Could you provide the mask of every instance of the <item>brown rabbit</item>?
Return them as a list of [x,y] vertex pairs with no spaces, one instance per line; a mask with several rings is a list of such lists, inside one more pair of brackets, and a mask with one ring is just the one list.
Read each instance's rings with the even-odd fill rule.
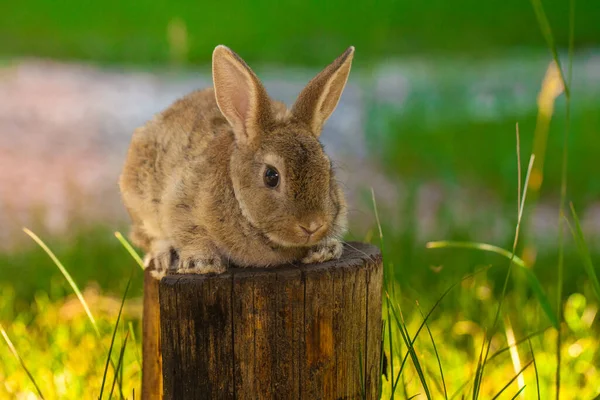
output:
[[236,265],[262,267],[301,260],[304,264],[339,258],[342,252],[341,236],[345,233],[347,208],[343,194],[334,177],[331,163],[318,139],[324,123],[336,107],[349,75],[354,48],[350,48],[308,83],[290,110],[282,103],[271,100],[256,75],[238,55],[223,45],[214,49],[212,67],[214,88],[194,92],[181,99],[134,132],[120,181],[122,197],[133,222],[131,240],[147,252],[146,262],[153,259],[157,276],[164,275],[172,265],[178,273],[222,273],[230,261]]

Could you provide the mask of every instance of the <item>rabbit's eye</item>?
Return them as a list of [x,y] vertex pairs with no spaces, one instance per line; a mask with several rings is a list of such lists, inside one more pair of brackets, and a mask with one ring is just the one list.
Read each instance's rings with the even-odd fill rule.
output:
[[264,174],[264,182],[267,187],[271,188],[275,188],[278,186],[279,182],[279,175],[278,171],[274,167],[268,166],[267,167]]

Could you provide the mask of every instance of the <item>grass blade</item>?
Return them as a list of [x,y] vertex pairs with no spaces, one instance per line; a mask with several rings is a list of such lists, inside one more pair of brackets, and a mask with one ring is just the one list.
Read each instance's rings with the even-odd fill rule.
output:
[[524,390],[526,386],[527,385],[523,386],[520,389],[511,399],[512,400],[516,399]]
[[25,363],[18,353],[16,349],[5,330],[0,323],[0,331],[9,349],[13,355],[18,361],[25,372],[34,386],[38,394],[42,400],[44,399],[44,397],[32,374],[26,366]]
[[[448,396],[447,389],[444,377],[443,370],[441,362],[435,341],[430,329],[427,323],[425,321],[425,326],[426,328],[432,343],[437,361],[441,377],[443,389],[444,398],[447,400]],[[417,303],[417,307],[420,313],[423,318],[425,317],[420,307],[418,301]]]
[[509,260],[508,270],[505,279],[501,295],[499,300],[491,330],[490,337],[488,341],[487,346],[480,372],[476,377],[478,381],[477,385],[475,385],[477,390],[474,393],[474,398],[478,398],[480,386],[491,345],[491,339],[499,320],[505,298],[509,280],[511,274],[513,262],[518,242],[525,201],[528,193],[527,189],[535,159],[535,155],[531,154],[529,163],[525,180],[523,193],[521,201],[521,206],[519,210],[516,225],[511,258]]
[[362,349],[363,348],[359,347],[359,367],[360,387],[360,395],[362,399],[366,399],[365,383],[364,379],[363,368],[363,362]]
[[[412,360],[426,395],[427,399],[431,399],[431,396],[420,361],[417,355],[413,345],[414,341],[411,341],[409,333],[403,320],[402,315],[399,319],[394,306],[392,303],[392,314],[396,322],[398,328],[404,341]],[[399,312],[401,316],[401,311],[399,308]]]
[[460,385],[458,389],[450,396],[449,400],[454,400],[462,391],[468,384],[470,381],[470,379],[469,379],[464,382],[464,383]]
[[521,268],[531,289],[545,314],[555,328],[558,328],[558,320],[547,297],[541,284],[531,269],[527,266],[523,260],[514,254],[502,248],[492,245],[486,243],[472,242],[442,241],[427,242],[426,247],[429,249],[452,248],[473,249],[499,254],[509,259],[513,263]]
[[[568,83],[565,79],[565,75],[560,63],[560,61],[550,25],[543,7],[541,0],[531,0],[540,29],[545,38],[554,60],[558,68],[564,88],[566,100],[565,105],[566,114],[565,119],[565,128],[563,136],[563,149],[561,183],[561,190],[559,214],[559,250],[557,282],[557,317],[558,321],[562,321],[562,298],[564,267],[564,241],[563,224],[566,199],[567,185],[568,155],[568,148],[570,125],[570,106],[571,94],[570,90],[572,75],[572,65],[574,45],[574,28],[575,4],[574,0],[570,0],[569,15],[569,48]],[[557,331],[556,354],[557,363],[556,376],[556,399],[560,398],[561,352],[562,335],[559,327]]]
[[122,371],[122,363],[125,350],[129,336],[129,332],[127,332],[123,341],[119,355],[119,358],[117,364],[116,369],[111,387],[111,390],[109,395],[109,399],[111,399],[113,394],[118,375],[119,375],[119,371]]
[[141,354],[140,356],[139,350],[132,323],[128,321],[128,326],[129,332],[133,342],[134,348],[134,353],[140,370],[141,372],[142,367]]
[[478,359],[478,363],[476,369],[474,384],[473,389],[473,399],[475,400],[477,397],[479,392],[480,378],[481,374],[482,376],[483,359],[483,355],[486,341],[487,333],[486,331],[483,336],[482,344],[480,352]]
[[[551,327],[549,327],[532,333],[520,339],[513,344],[517,346],[522,343],[529,340],[534,337],[539,335],[543,333]],[[507,346],[497,351],[489,357],[488,356],[488,361],[492,360],[493,359],[503,353],[510,350],[510,346]]]
[[75,293],[83,307],[88,317],[92,324],[97,336],[100,336],[100,333],[96,323],[95,319],[84,298],[81,292],[69,273],[63,265],[58,259],[55,255],[41,239],[37,235],[27,228],[23,228],[23,231],[35,241],[48,255],[58,268],[65,278]]
[[493,400],[497,399],[519,376],[531,365],[533,361],[529,361],[509,382],[491,399]]
[[[393,382],[393,377],[395,376],[394,371],[394,365],[393,361],[394,359],[393,346],[392,327],[390,315],[390,303],[389,294],[386,293],[386,306],[387,310],[388,332],[389,343],[390,355],[390,374]],[[394,391],[392,387],[391,399],[394,399]]]
[[540,400],[540,395],[539,376],[535,356],[531,342],[532,341],[528,339],[529,349],[530,347],[530,352],[532,356],[532,360],[534,368],[536,381],[537,399]]
[[[113,333],[108,353],[104,371],[100,393],[98,398],[102,400],[102,396],[104,389],[104,385],[105,385],[108,368],[108,366],[111,360],[111,355],[119,323],[123,308],[131,281],[131,277],[130,277],[123,295],[119,311]],[[118,373],[115,369],[115,375]]]
[[426,243],[426,248],[430,249],[451,248],[473,249],[496,253],[501,255],[509,259],[513,259],[512,261],[517,265],[524,268],[528,268],[522,259],[510,252],[500,247],[485,243],[475,242],[446,241],[433,241]]
[[[509,319],[508,315],[505,315],[504,322],[506,339],[510,349],[511,360],[512,360],[514,371],[517,372],[522,368],[521,359],[519,355],[518,349],[515,338],[513,329]],[[525,381],[523,375],[520,375],[517,380],[520,389],[525,386]]]
[[538,24],[543,35],[551,52],[553,59],[557,66],[562,80],[564,85],[565,95],[570,95],[569,87],[567,84],[560,61],[551,28],[541,1],[542,0],[531,0],[532,5],[538,21]]
[[553,327],[558,329],[559,325],[559,321],[557,317],[553,311],[549,300],[545,293],[543,288],[540,282],[535,275],[531,269],[527,268],[522,270],[524,273],[529,286],[532,290],[542,309],[544,313],[551,323]]
[[588,275],[594,292],[599,302],[600,300],[600,284],[591,258],[591,254],[585,240],[579,219],[571,202],[570,207],[573,220],[575,224],[574,228],[565,216],[565,221],[569,228],[576,243],[577,248],[585,269]]
[[115,236],[123,246],[137,263],[141,268],[143,270],[145,269],[144,264],[142,259],[120,232],[119,233],[118,231],[114,233]]
[[519,125],[517,121],[515,128],[516,136],[516,145],[517,161],[518,185],[517,208],[517,214],[519,214],[521,210],[521,197],[522,177],[521,166],[520,143],[520,138]]
[[378,229],[382,247],[383,245],[383,235],[379,216],[378,211],[375,195],[374,190],[371,186],[372,201],[374,207],[374,211],[378,228]]
[[380,349],[380,361],[379,386],[378,391],[377,398],[380,399],[382,395],[383,386],[384,364],[384,354],[385,334],[386,320],[382,321],[382,333],[381,331],[382,337]]

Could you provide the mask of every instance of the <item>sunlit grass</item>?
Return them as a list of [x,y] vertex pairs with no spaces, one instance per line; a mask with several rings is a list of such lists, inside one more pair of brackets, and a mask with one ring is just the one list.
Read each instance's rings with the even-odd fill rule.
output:
[[[106,360],[106,352],[111,340],[119,309],[119,300],[109,314],[95,313],[101,336],[97,337],[83,310],[67,320],[64,316],[69,299],[50,303],[45,296],[40,296],[31,320],[18,318],[6,326],[7,331],[24,360],[36,360],[27,365],[47,399],[96,398],[99,392]],[[413,301],[397,298],[393,302],[404,305],[402,311],[406,331],[411,332],[411,342],[430,386],[441,379],[440,375],[428,373],[439,368],[436,348],[442,367],[449,397],[459,398],[470,389],[485,331],[482,325],[455,311],[433,312],[447,299],[446,294],[437,306],[423,316]],[[591,302],[583,306],[578,299],[583,296],[577,294],[570,297],[566,303],[567,327],[562,348],[564,355],[562,394],[565,398],[592,398],[599,393],[600,371],[596,362],[600,349],[597,337],[598,304]],[[538,302],[533,298],[527,302],[512,293],[507,296],[506,304],[519,304],[518,310],[507,309],[511,313],[516,311],[514,331],[516,342],[527,362],[534,359],[527,350],[531,342],[539,372],[539,382],[543,399],[552,392],[554,369],[553,348],[556,337],[554,329],[544,329],[531,334],[529,329],[539,324]],[[480,398],[493,398],[515,375],[508,349],[510,344],[500,335],[493,338],[493,354],[488,359],[489,366],[482,382]],[[395,355],[390,358],[386,325],[384,351],[395,368],[396,398],[404,398],[401,393],[404,381],[409,397],[424,398],[425,392],[404,344],[401,352],[394,350]],[[10,354],[6,346],[0,346],[0,380],[6,383],[0,386],[0,398],[10,398],[34,392],[34,388],[17,360],[4,356]],[[120,354],[115,354],[114,361],[118,369],[123,371],[123,392],[126,398],[132,398],[132,391],[139,388],[141,376],[137,357],[141,350],[141,343],[135,342],[131,333],[119,367]],[[484,284],[473,277],[466,277],[449,288],[457,296],[478,304],[483,308],[490,307],[494,299],[480,300],[472,297],[472,286]],[[526,387],[524,391],[526,398],[535,398],[536,376],[533,363],[524,374]],[[392,390],[390,369],[388,364],[388,379],[382,378],[382,398],[390,398]],[[126,314],[126,319],[137,338],[141,314]],[[405,343],[394,318],[392,332],[394,344]],[[520,389],[515,382],[502,394],[511,396]],[[116,334],[114,348],[122,350],[124,338]],[[418,339],[423,329],[428,330],[435,341],[435,347],[429,336]],[[111,374],[107,384],[109,391],[115,376]],[[8,298],[4,298],[3,307],[9,307]],[[402,379],[397,375],[403,362]],[[432,398],[441,398],[442,394],[434,392]],[[14,298],[16,294],[10,291],[2,291]],[[488,268],[477,275],[483,277]],[[0,309],[0,314],[5,316],[5,310]],[[387,314],[384,308],[384,317],[387,322]]]
[[56,256],[42,240],[34,233],[30,230],[24,227],[23,231],[35,241],[48,255],[60,271],[67,281],[76,295],[85,311],[97,335],[100,335],[95,319],[77,284],[74,281],[71,275],[60,261]]
[[115,236],[122,245],[136,262],[142,269],[142,270],[145,268],[143,262],[142,258],[139,255],[131,245],[124,237],[120,232],[115,232]]
[[574,223],[574,227],[565,216],[565,220],[575,240],[582,262],[591,284],[593,292],[594,292],[597,299],[600,303],[600,283],[597,276],[595,268],[592,261],[591,253],[586,242],[581,226],[581,224],[574,207],[572,203],[570,205],[571,213]]
[[42,392],[37,383],[35,379],[30,372],[26,365],[24,361],[19,354],[9,337],[2,325],[0,323],[0,333],[2,336],[10,351],[16,359],[17,359],[23,370],[27,375],[27,376],[35,388],[40,398],[44,399]]

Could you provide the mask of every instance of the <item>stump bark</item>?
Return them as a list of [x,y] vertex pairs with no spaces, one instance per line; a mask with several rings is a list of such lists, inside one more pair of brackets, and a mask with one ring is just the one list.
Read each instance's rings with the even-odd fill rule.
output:
[[[162,395],[167,399],[253,399],[272,398],[331,399],[376,398],[380,376],[382,262],[380,252],[376,247],[359,243],[353,243],[345,246],[341,260],[309,265],[290,265],[266,269],[250,268],[241,269],[233,268],[224,274],[216,276],[192,275],[173,275],[164,277],[159,284],[160,311],[160,331],[158,339],[144,338],[160,344],[158,351],[162,356],[152,358],[162,360]],[[144,383],[150,379],[144,370]]]

